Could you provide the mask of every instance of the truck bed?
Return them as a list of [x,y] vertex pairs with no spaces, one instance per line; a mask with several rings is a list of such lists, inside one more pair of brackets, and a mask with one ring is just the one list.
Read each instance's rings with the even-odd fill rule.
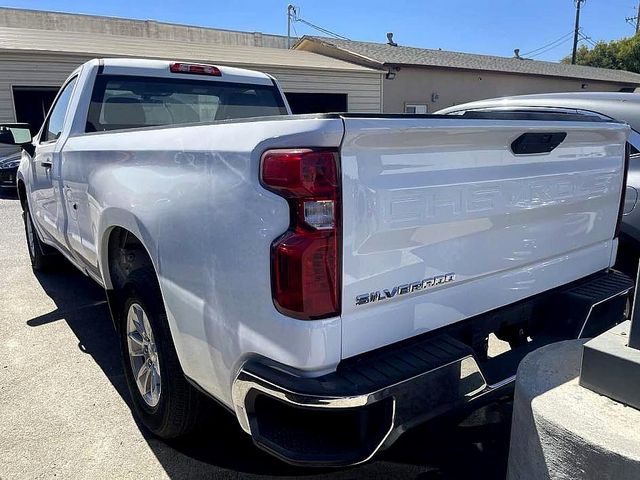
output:
[[[106,225],[117,212],[131,211],[148,232],[150,254],[157,258],[160,281],[175,330],[191,332],[175,338],[186,375],[230,404],[229,392],[222,387],[233,374],[231,365],[249,351],[312,374],[331,371],[343,359],[415,336],[546,291],[610,267],[615,257],[615,235],[623,178],[627,126],[615,123],[549,119],[466,119],[453,116],[321,114],[267,117],[94,133],[68,138],[63,156],[73,164],[75,158],[92,171],[91,185],[93,201],[77,212],[80,227],[101,234],[101,225],[90,223],[97,219]],[[338,152],[341,187],[340,314],[320,320],[303,321],[284,315],[274,307],[270,250],[274,241],[290,228],[290,209],[286,200],[260,186],[259,160],[267,149],[329,148]],[[534,154],[513,154],[512,143],[524,134],[566,133],[566,137],[553,151]],[[80,247],[99,275],[98,249],[82,233]],[[62,174],[69,185],[87,182],[63,163]],[[233,344],[224,340],[227,331],[252,332]],[[357,298],[374,294],[375,301],[357,305]],[[415,282],[424,282],[426,288],[407,292]],[[111,191],[127,192],[126,196],[108,195]],[[199,302],[186,301],[185,291]],[[160,211],[145,205],[162,205]]]

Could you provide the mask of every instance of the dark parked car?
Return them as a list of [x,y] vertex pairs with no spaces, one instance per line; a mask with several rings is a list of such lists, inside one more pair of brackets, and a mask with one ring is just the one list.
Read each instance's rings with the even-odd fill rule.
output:
[[16,177],[17,171],[21,158],[21,152],[17,152],[0,158],[0,187],[7,187],[16,188]]
[[635,277],[640,256],[640,207],[636,207],[640,185],[640,94],[610,92],[571,92],[567,93],[539,94],[508,97],[478,101],[446,108],[436,113],[472,116],[480,115],[484,112],[498,112],[523,114],[524,113],[560,113],[600,117],[604,119],[612,119],[628,123],[633,128],[629,138],[630,152],[630,159],[625,200],[625,213],[622,224],[618,254],[617,268]]

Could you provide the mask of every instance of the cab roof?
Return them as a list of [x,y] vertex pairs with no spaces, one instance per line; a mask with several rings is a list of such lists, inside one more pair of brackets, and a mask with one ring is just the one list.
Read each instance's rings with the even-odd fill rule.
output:
[[[204,62],[183,61],[179,59],[173,61],[167,60],[141,59],[131,58],[104,58],[95,60],[102,66],[104,74],[150,76],[172,78],[182,77],[192,79],[226,81],[241,83],[258,84],[269,85],[273,84],[273,79],[268,75],[262,72],[242,68],[232,67]],[[213,65],[221,71],[221,76],[194,75],[187,73],[175,73],[170,71],[170,66],[174,63]]]

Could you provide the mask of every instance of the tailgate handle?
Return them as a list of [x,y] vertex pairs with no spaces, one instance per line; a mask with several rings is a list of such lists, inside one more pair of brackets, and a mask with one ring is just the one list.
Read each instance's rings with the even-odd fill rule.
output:
[[511,143],[511,151],[516,155],[533,154],[548,153],[552,151],[563,142],[567,135],[566,132],[531,132],[527,133],[524,133]]

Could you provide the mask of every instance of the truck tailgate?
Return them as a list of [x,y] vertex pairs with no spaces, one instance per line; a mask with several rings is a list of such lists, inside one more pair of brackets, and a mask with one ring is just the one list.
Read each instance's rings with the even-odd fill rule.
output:
[[[345,358],[449,324],[522,299],[575,280],[611,266],[617,242],[614,238],[622,187],[627,126],[613,123],[415,118],[344,118],[345,135],[341,149],[343,192],[343,221],[342,354]],[[564,141],[549,153],[513,155],[510,144],[524,133],[567,132]]]

